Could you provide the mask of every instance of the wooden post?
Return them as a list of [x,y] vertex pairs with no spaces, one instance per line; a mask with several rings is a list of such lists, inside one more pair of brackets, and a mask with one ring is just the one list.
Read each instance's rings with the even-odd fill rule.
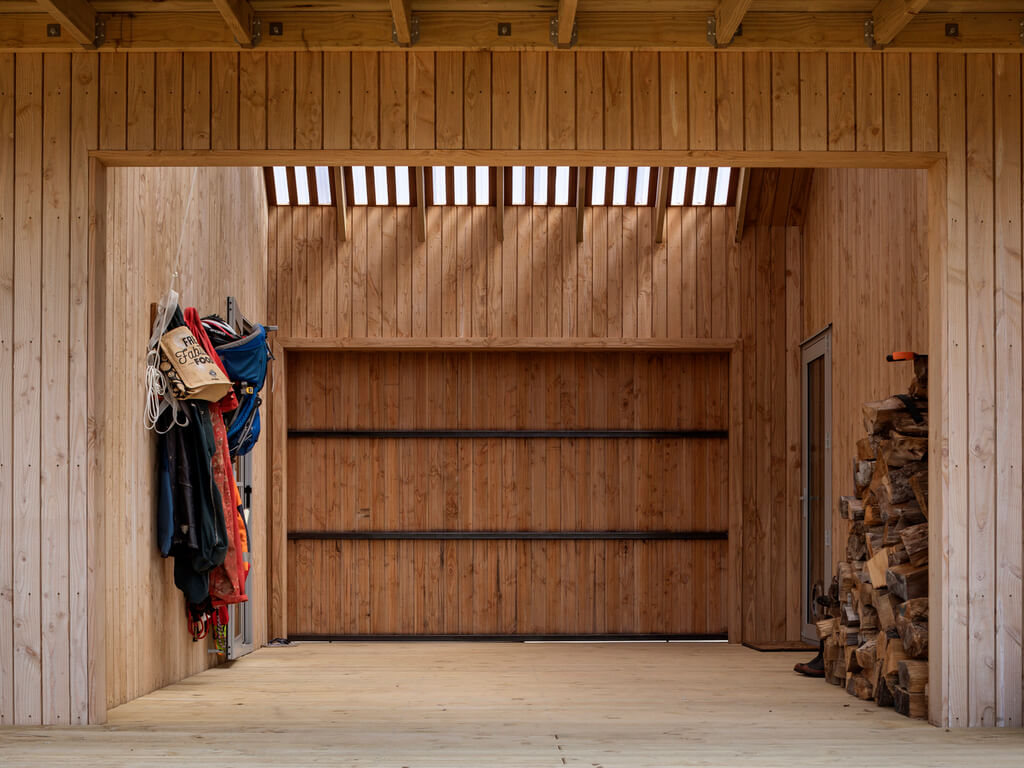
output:
[[89,414],[87,447],[88,479],[87,579],[88,693],[88,719],[90,724],[105,724],[107,716],[106,683],[105,514],[107,507],[105,495],[105,441],[104,426],[106,422],[106,312],[106,167],[93,158],[89,163],[89,336],[87,389]]

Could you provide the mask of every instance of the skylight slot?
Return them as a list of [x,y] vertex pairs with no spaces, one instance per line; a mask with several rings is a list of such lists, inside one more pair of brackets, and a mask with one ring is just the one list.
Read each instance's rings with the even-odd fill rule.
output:
[[717,178],[714,196],[714,206],[725,206],[728,200],[730,176],[731,176],[731,169],[727,167],[722,167],[717,169]]
[[636,178],[635,205],[639,206],[643,206],[648,204],[649,197],[650,167],[638,167]]
[[351,170],[352,174],[353,192],[353,205],[368,205],[368,196],[366,170],[365,166],[353,166]]
[[544,166],[539,166],[534,168],[533,190],[533,205],[546,205],[548,201],[547,196],[548,169]]
[[445,170],[444,166],[434,166],[432,169],[432,179],[433,201],[433,205],[444,205],[447,201],[446,193]]
[[307,172],[305,167],[297,167],[292,169],[295,175],[297,204],[301,205],[310,205],[310,192],[308,184],[308,179]]
[[387,168],[383,166],[373,166],[374,190],[376,205],[389,205],[390,202],[389,197],[387,179]]
[[327,167],[321,166],[315,166],[315,176],[318,205],[330,205],[332,202],[330,188],[330,171]]
[[603,205],[605,200],[606,168],[602,167],[594,167],[592,175],[592,184],[591,205]]
[[556,168],[555,179],[555,205],[559,205],[563,206],[569,204],[569,168],[566,166],[560,166]]
[[672,188],[670,198],[670,204],[674,206],[682,206],[685,202],[685,196],[687,175],[688,169],[685,167],[675,167],[673,171]]
[[489,180],[489,168],[486,166],[479,166],[475,168],[475,205],[488,205],[490,201]]
[[525,184],[526,170],[524,166],[514,166],[512,169],[512,205],[525,205]]
[[406,166],[395,166],[395,178],[396,182],[395,189],[395,201],[396,205],[407,206],[411,204],[411,200],[409,180],[409,168]]
[[273,170],[274,186],[277,205],[288,205],[290,201],[288,189],[287,172],[286,167],[279,167],[275,166]]
[[614,171],[612,197],[612,204],[616,206],[626,205],[628,188],[628,177],[629,171],[628,167],[616,167]]
[[706,205],[707,199],[709,176],[709,168],[705,167],[698,167],[695,171],[694,186],[692,204],[696,206],[701,206]]
[[454,180],[453,201],[455,205],[468,205],[468,175],[466,166],[454,166]]

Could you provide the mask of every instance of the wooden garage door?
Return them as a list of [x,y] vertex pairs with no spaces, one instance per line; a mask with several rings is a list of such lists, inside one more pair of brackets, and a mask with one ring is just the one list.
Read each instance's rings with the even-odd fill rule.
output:
[[581,353],[358,353],[314,352],[288,356],[289,468],[288,616],[290,637],[421,635],[500,636],[599,635],[719,636],[726,632],[728,359],[723,354]]

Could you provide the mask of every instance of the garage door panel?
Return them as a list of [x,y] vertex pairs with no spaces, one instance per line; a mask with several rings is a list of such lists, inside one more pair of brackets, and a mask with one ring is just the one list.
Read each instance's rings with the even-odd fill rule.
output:
[[[722,434],[674,436],[408,437],[329,433],[339,430],[712,430],[725,433],[728,365],[726,356],[640,353],[299,353],[289,357],[289,632],[296,636],[457,635],[724,634],[727,542],[686,539],[699,531],[716,537],[727,529],[728,442]],[[480,539],[480,532],[554,534],[552,539]],[[421,539],[413,534],[429,531],[471,534],[467,539]],[[668,539],[628,538],[633,532],[673,536]],[[602,538],[579,538],[588,531]]]
[[[725,632],[725,611],[710,610],[722,585],[708,585],[707,564],[723,553],[725,542],[679,541],[290,541],[289,621],[292,636],[487,634],[565,635],[658,633],[700,634]],[[311,590],[313,583],[329,584],[333,589]]]
[[727,429],[728,356],[724,354],[604,353],[432,353],[410,352],[376,353],[308,353],[292,353],[287,392],[289,429],[341,429],[352,430],[421,429],[448,427],[502,429]]
[[399,530],[664,530],[719,531],[727,528],[727,486],[720,477],[728,463],[726,439],[639,439],[593,440],[453,439],[436,444],[422,439],[343,440],[300,438],[290,441],[289,527],[292,531]]

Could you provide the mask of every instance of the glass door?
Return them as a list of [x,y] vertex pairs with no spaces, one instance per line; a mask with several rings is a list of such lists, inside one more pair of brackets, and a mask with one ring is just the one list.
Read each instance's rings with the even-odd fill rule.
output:
[[803,559],[802,570],[802,621],[804,638],[816,643],[814,596],[825,593],[831,581],[831,375],[831,331],[830,326],[802,344],[802,475],[801,490]]

